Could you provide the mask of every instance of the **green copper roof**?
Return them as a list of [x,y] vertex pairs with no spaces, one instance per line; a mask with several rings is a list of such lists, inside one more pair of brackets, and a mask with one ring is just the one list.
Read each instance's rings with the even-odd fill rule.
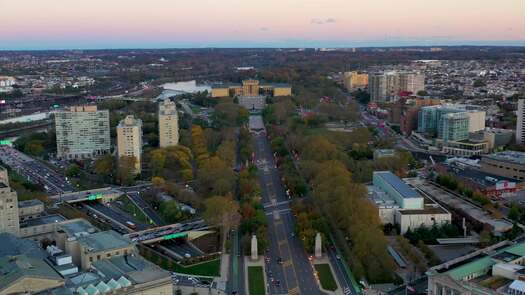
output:
[[[491,256],[486,256],[455,268],[447,272],[452,278],[456,280],[460,280],[469,275],[482,272],[491,267],[497,263]],[[519,256],[525,256],[525,243],[520,243],[518,244],[512,245],[496,252],[494,256],[501,253],[506,252]]]

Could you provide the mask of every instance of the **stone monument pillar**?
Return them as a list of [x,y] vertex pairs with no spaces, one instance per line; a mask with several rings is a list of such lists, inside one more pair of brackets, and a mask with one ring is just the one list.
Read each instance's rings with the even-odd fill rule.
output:
[[258,260],[258,253],[257,240],[256,235],[252,235],[251,244],[251,259],[254,261]]
[[321,258],[322,256],[322,248],[321,237],[320,233],[317,233],[315,237],[315,257],[317,258]]

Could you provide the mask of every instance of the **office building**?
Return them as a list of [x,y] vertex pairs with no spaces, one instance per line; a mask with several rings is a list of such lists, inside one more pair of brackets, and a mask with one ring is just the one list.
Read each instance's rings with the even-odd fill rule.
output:
[[464,140],[454,141],[451,140],[445,141],[441,139],[437,139],[436,142],[438,147],[441,146],[441,151],[446,154],[455,156],[464,157],[478,156],[489,152],[489,146],[488,141],[484,139],[478,140],[469,138],[468,140]]
[[224,97],[232,97],[243,96],[247,97],[268,96],[272,97],[287,96],[291,96],[292,94],[290,85],[280,83],[262,84],[257,80],[251,79],[246,80],[242,80],[242,84],[220,84],[212,86],[211,95],[213,98]]
[[451,294],[458,295],[496,294],[501,295],[521,295],[525,293],[525,243],[519,242],[504,241],[486,248],[478,250],[463,256],[433,267],[427,271],[428,281],[428,295],[447,295]]
[[414,229],[423,226],[429,227],[451,222],[451,215],[448,211],[432,200],[425,198],[410,187],[405,182],[389,171],[377,171],[373,173],[373,186],[368,186],[368,198],[378,209],[379,218],[383,224],[398,224],[400,229],[400,234],[404,234],[410,229]]
[[121,121],[117,127],[117,147],[119,160],[122,157],[134,157],[135,161],[135,173],[141,173],[142,145],[142,122],[140,119],[136,119],[133,115],[128,115],[125,119]]
[[97,110],[97,106],[76,106],[55,113],[55,121],[57,145],[57,157],[64,159],[76,159],[91,158],[110,152],[110,135],[109,110]]
[[368,87],[368,80],[369,78],[367,73],[361,73],[356,71],[352,71],[350,72],[345,72],[343,75],[343,79],[344,87],[348,90],[346,91],[350,91],[358,89],[363,89],[367,87]]
[[525,178],[525,153],[516,151],[505,151],[483,156],[480,162],[481,166],[481,171],[505,177],[523,181]]
[[418,116],[422,107],[428,106],[432,106],[441,104],[441,100],[437,99],[433,99],[427,98],[429,99],[419,99],[407,100],[407,103],[403,107],[401,111],[400,126],[401,131],[406,135],[410,135],[413,130],[417,130],[418,126]]
[[9,186],[8,175],[7,170],[0,166],[0,233],[10,233],[15,235],[19,235],[20,228],[19,221],[19,215],[18,200],[17,193]]
[[[461,105],[435,105],[421,108],[418,115],[418,132],[423,133],[430,134],[431,137],[436,137],[446,140],[459,140],[450,138],[447,134],[447,132],[451,133],[458,138],[468,139],[469,133],[473,133],[481,131],[485,129],[485,120],[486,114],[484,111],[472,110],[467,110],[465,106]],[[450,130],[451,126],[459,130]],[[465,117],[467,118],[467,122],[465,124]],[[465,138],[465,127],[467,136]],[[462,132],[459,134],[455,131]],[[448,130],[443,129],[448,127]]]
[[458,141],[467,140],[469,137],[469,116],[465,113],[450,113],[442,116],[441,119],[440,127],[438,130],[438,137],[446,142],[451,141]]
[[469,133],[473,133],[485,130],[486,113],[485,111],[469,110],[467,110],[466,113],[468,115],[469,119]]
[[162,148],[178,145],[179,139],[179,134],[178,115],[176,105],[172,100],[167,99],[159,103],[159,146]]
[[521,144],[525,144],[525,123],[524,119],[525,115],[525,108],[524,103],[525,105],[525,99],[519,99],[518,102],[518,108],[516,113],[517,117],[516,128],[516,143]]

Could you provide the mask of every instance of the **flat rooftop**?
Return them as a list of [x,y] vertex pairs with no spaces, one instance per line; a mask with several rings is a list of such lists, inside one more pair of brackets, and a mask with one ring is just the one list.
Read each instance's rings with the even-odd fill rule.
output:
[[80,237],[78,240],[80,244],[88,248],[91,248],[93,252],[98,252],[127,247],[132,244],[131,240],[123,236],[112,230],[108,230],[110,231],[99,232],[89,235]]
[[83,219],[76,219],[59,225],[59,229],[65,232],[68,237],[73,237],[78,236],[84,234],[91,234],[97,232],[97,229],[94,227],[87,221]]
[[37,243],[33,241],[19,238],[12,234],[8,233],[0,233],[0,241],[2,241],[0,244],[0,257],[9,256],[13,256],[25,254],[29,256],[34,256],[42,258],[46,257],[45,251],[39,247]]
[[135,256],[125,255],[123,256],[116,256],[109,259],[101,260],[94,262],[93,265],[98,271],[104,274],[106,279],[112,278],[116,280],[123,276],[130,279],[134,284],[140,284],[166,278],[170,278],[170,273],[162,269],[156,265],[148,261],[141,257]]
[[[518,180],[506,177],[495,175],[472,169],[459,169],[454,173],[460,177],[466,178],[476,183],[486,187],[494,186],[497,182],[501,181],[516,182],[520,182]],[[487,176],[493,179],[497,179],[497,181],[495,182],[487,180]]]
[[377,188],[373,186],[367,186],[369,200],[373,202],[378,208],[399,208],[399,206],[394,199],[389,196],[389,195],[378,188]]
[[30,207],[39,205],[43,205],[43,202],[37,199],[30,199],[32,200],[19,201],[18,203],[18,207],[21,208]]
[[398,177],[396,175],[389,171],[377,171],[379,172],[374,172],[374,175],[378,175],[380,177],[391,186],[404,198],[421,198],[421,196],[414,190]]
[[516,164],[525,165],[525,152],[511,151],[503,151],[501,152],[483,156],[485,158],[512,163]]
[[47,224],[58,223],[66,220],[66,218],[60,215],[56,214],[52,215],[48,215],[37,218],[29,219],[25,220],[19,224],[21,228],[35,226],[43,225]]

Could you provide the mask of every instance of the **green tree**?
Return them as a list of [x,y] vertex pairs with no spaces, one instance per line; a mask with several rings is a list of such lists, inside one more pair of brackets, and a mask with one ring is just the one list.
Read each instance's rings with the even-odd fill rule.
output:
[[197,179],[199,186],[205,194],[225,195],[234,191],[233,190],[236,178],[235,174],[230,166],[224,161],[219,158],[214,156],[204,161],[198,170]]
[[135,167],[137,160],[134,156],[123,156],[119,158],[118,163],[117,175],[117,179],[121,185],[131,185],[136,175]]
[[158,175],[162,175],[166,162],[166,151],[162,149],[155,149],[150,152],[150,160],[149,164],[151,168],[152,172],[152,174],[158,176]]
[[222,226],[224,235],[222,236],[224,241],[226,237],[226,234],[233,228],[238,226],[240,221],[239,204],[231,197],[218,196],[214,196],[205,200],[204,204],[205,206],[205,210],[203,213],[203,217],[207,222],[209,224],[218,225]]
[[230,165],[233,166],[235,159],[235,143],[232,141],[226,140],[228,141],[223,141],[219,146],[217,150],[216,155],[221,159]]
[[114,175],[116,168],[115,158],[111,155],[107,154],[95,160],[94,165],[94,172],[98,175],[100,175],[105,178],[110,178]]
[[168,201],[166,202],[162,202],[160,206],[160,211],[163,218],[166,222],[170,223],[174,223],[178,222],[183,219],[183,214],[181,210],[180,209],[179,204],[175,201]]
[[70,164],[66,171],[66,175],[69,177],[75,177],[79,176],[81,171],[79,166],[76,164]]

